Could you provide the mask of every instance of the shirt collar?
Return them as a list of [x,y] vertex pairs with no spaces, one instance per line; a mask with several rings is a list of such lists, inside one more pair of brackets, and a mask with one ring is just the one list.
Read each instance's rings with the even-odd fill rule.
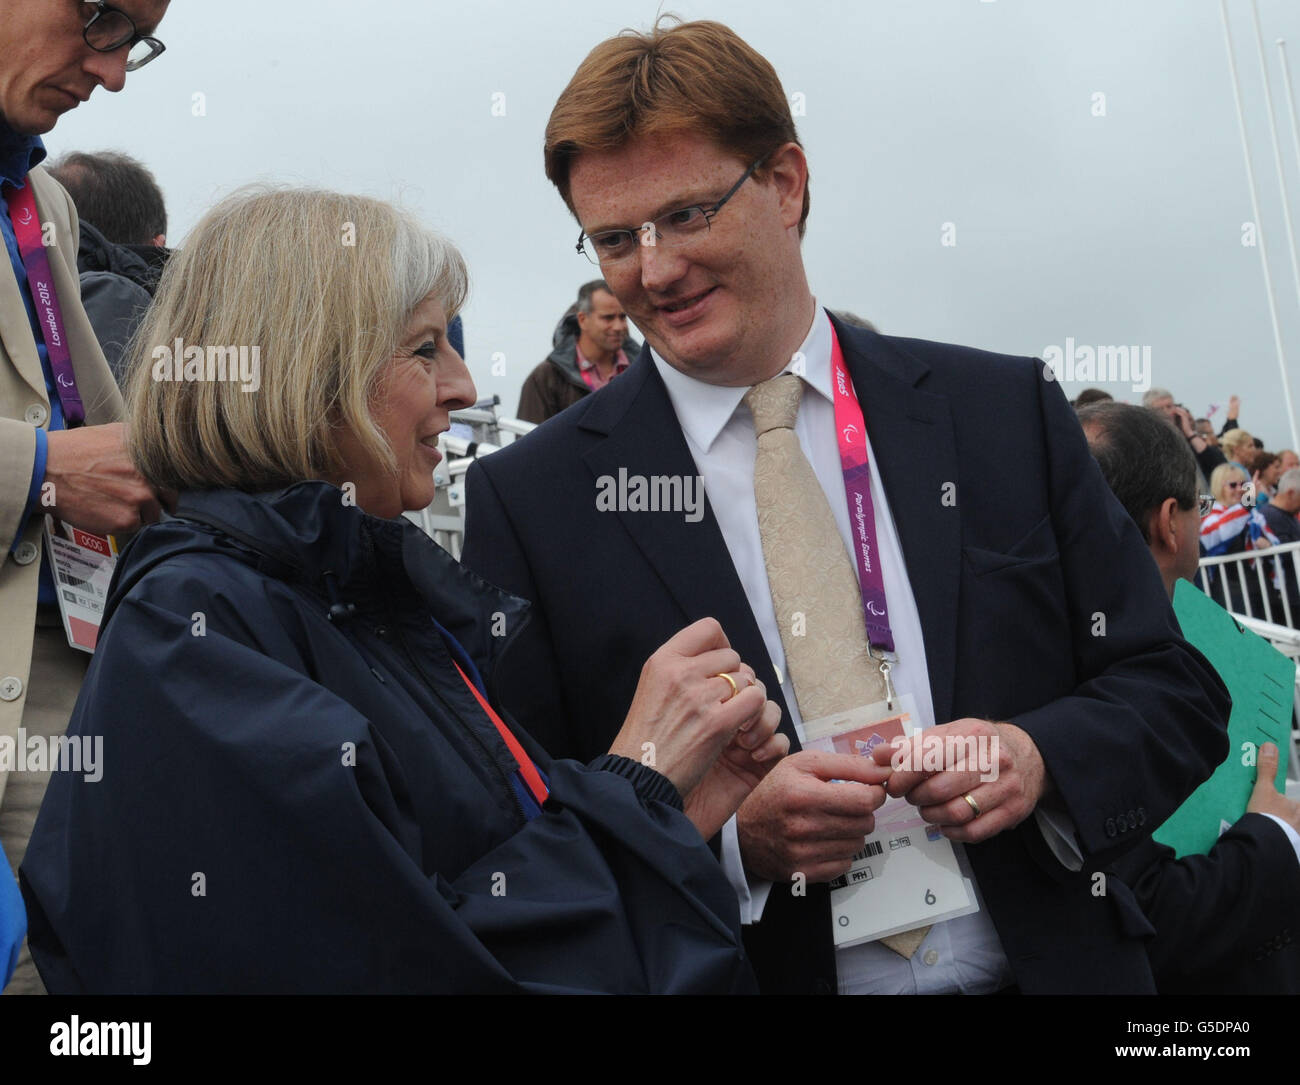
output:
[[[624,350],[620,348],[614,360],[614,373],[620,373],[629,367],[630,363]],[[575,346],[576,358],[580,371],[584,372],[596,368],[595,363],[587,359],[583,354],[579,346]]]
[[[707,454],[743,399],[749,388],[713,385],[681,372],[670,365],[651,347],[651,357],[665,384],[671,402],[682,429],[693,444]],[[792,372],[796,359],[802,355],[803,372],[799,374],[808,385],[832,404],[831,361],[832,326],[825,310],[817,305],[808,333],[783,373]]]
[[22,187],[31,168],[39,164],[46,156],[46,150],[40,137],[35,135],[24,135],[16,132],[0,117],[0,182],[7,182],[16,187]]

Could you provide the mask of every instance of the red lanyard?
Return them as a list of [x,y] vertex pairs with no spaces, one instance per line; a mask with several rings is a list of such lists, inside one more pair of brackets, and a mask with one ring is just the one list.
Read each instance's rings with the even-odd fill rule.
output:
[[549,795],[549,791],[536,767],[513,734],[483,696],[476,685],[466,676],[460,665],[453,660],[458,672],[480,706],[490,718],[518,764],[520,776],[539,807],[543,806]]
[[49,259],[46,251],[30,179],[21,189],[5,184],[4,193],[41,331],[45,343],[66,427],[74,427],[84,422],[85,412],[76,382],[60,305],[55,290]]

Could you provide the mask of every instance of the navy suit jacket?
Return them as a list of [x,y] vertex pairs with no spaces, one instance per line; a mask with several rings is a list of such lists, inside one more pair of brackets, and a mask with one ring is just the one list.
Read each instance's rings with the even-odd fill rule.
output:
[[[1226,755],[1227,690],[1206,660],[1182,639],[1157,570],[1135,526],[1109,492],[1065,398],[1039,361],[885,336],[835,322],[902,545],[923,631],[936,723],[967,716],[1014,722],[1033,737],[1056,786],[1051,802],[1071,817],[1086,862],[1071,873],[1051,855],[1033,818],[968,851],[988,908],[1022,991],[1150,991],[1154,986],[1141,940],[1151,929],[1123,881],[1091,876],[1165,819]],[[692,524],[679,512],[599,511],[595,500],[600,476],[698,474],[662,381],[646,348],[626,373],[511,446],[475,463],[468,476],[465,562],[488,579],[533,602],[533,619],[499,672],[505,704],[553,755],[589,758],[605,750],[626,716],[644,659],[685,624],[712,615],[784,710],[778,683],[712,510]],[[829,909],[823,886],[801,898],[777,888],[747,940],[763,991],[833,991],[835,980]],[[798,747],[787,712],[781,725]]]
[[1114,870],[1129,884],[1157,932],[1147,947],[1160,994],[1300,994],[1300,865],[1286,833],[1264,815],[1247,813],[1219,838],[1207,855],[1189,855],[1178,861],[1173,850],[1149,838],[1119,858]]

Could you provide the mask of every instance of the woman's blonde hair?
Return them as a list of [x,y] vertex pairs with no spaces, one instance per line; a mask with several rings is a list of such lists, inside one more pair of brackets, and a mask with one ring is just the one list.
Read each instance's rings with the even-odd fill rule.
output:
[[412,312],[430,292],[442,302],[448,322],[462,306],[469,286],[464,261],[450,241],[420,225],[409,213],[377,200],[311,189],[274,189],[260,186],[239,191],[208,212],[169,260],[154,301],[131,344],[128,392],[128,448],[138,470],[153,486],[175,490],[231,487],[254,492],[342,474],[337,437],[350,429],[365,449],[396,470],[392,448],[371,417],[371,402],[383,369],[400,345]]
[[1226,496],[1226,485],[1234,475],[1246,479],[1245,471],[1231,463],[1223,463],[1214,468],[1209,481],[1211,493],[1216,500],[1225,505],[1232,505],[1238,503],[1234,501],[1230,502]]
[[1250,433],[1239,428],[1231,429],[1219,439],[1220,447],[1226,449],[1234,449],[1243,445],[1247,445],[1253,449],[1254,438]]

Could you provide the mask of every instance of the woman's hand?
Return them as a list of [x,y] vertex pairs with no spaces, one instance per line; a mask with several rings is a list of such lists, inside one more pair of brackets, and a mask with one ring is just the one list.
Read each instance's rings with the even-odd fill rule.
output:
[[629,715],[608,752],[645,763],[670,779],[688,804],[697,785],[709,774],[721,752],[754,728],[763,738],[742,754],[732,751],[735,783],[718,791],[708,807],[718,807],[720,795],[739,791],[739,781],[758,772],[752,754],[763,748],[765,761],[775,752],[767,746],[775,729],[766,713],[766,692],[730,646],[718,621],[707,617],[680,631],[653,654],[644,665]]
[[715,835],[767,774],[789,751],[789,738],[776,732],[782,715],[779,705],[769,700],[765,704],[757,724],[737,734],[725,748],[685,803],[685,812],[706,840]]

